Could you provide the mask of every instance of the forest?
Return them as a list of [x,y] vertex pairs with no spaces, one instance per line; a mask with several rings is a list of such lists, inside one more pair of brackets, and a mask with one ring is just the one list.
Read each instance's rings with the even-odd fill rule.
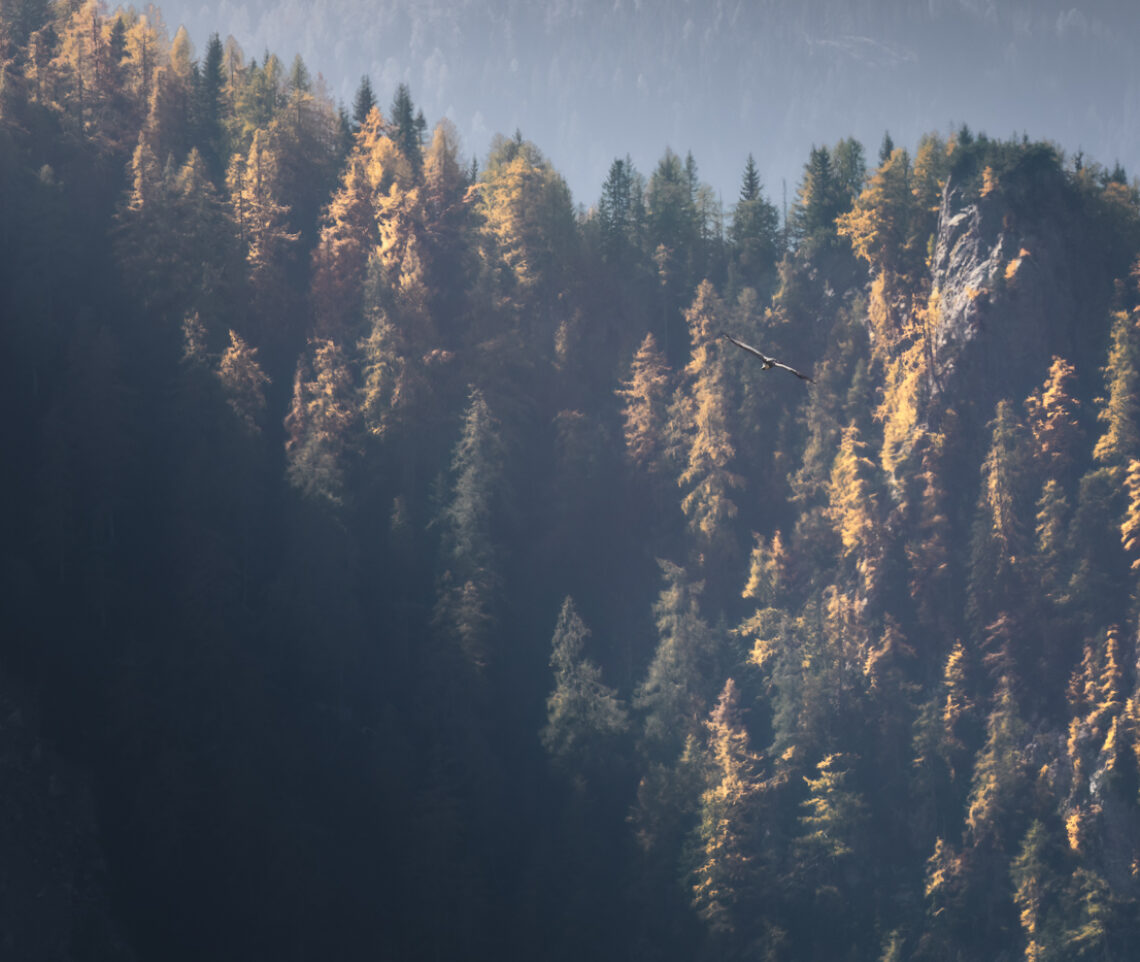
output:
[[[648,175],[617,157],[596,198],[578,203],[541,149],[516,131],[473,159],[446,118],[430,125],[405,85],[379,92],[364,77],[352,105],[336,105],[307,64],[210,36],[200,52],[154,8],[109,10],[101,0],[0,0],[0,495],[0,600],[0,956],[17,960],[603,959],[933,962],[1133,959],[1140,926],[1140,184],[1067,146],[958,129],[868,150],[850,137],[812,147],[790,208],[773,204],[749,156],[727,209],[700,176],[696,158],[666,148]],[[804,382],[734,347],[725,332],[812,376]]]

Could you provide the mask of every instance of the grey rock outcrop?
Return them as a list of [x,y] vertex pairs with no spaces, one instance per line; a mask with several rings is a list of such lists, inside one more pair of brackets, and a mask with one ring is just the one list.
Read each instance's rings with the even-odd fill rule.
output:
[[1035,174],[1013,171],[1009,190],[998,187],[971,201],[951,179],[944,192],[931,268],[940,309],[933,335],[934,380],[931,396],[935,403],[973,406],[981,419],[991,415],[995,403],[1003,397],[1020,399],[1042,381],[1053,356],[1093,355],[1103,341],[1105,318],[1082,318],[1082,299],[1089,282],[1101,289],[1096,299],[1102,306],[1112,283],[1104,278],[1080,278],[1073,271],[1085,259],[1079,245],[1087,226],[1059,170]]

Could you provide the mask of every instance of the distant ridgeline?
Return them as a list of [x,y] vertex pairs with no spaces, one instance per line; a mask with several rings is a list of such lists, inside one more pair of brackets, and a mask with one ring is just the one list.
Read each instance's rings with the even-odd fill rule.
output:
[[[0,889],[48,891],[51,923],[28,958],[251,959],[1132,959],[1140,932],[1140,695],[1137,674],[1140,568],[1140,196],[1125,176],[1046,144],[930,134],[910,153],[885,139],[875,160],[851,139],[812,150],[785,223],[746,159],[739,197],[726,212],[688,158],[667,151],[648,178],[618,158],[592,207],[582,210],[537,147],[516,133],[473,163],[446,120],[430,128],[402,85],[385,110],[366,80],[350,112],[331,103],[299,58],[289,68],[212,37],[197,60],[184,30],[170,38],[156,11],[110,13],[102,4],[7,0],[0,14],[0,410],[4,640],[0,756],[22,772],[6,805],[37,814],[33,835],[0,831]],[[0,945],[29,946],[35,892],[0,916]],[[719,336],[725,330],[812,378],[790,378]]]

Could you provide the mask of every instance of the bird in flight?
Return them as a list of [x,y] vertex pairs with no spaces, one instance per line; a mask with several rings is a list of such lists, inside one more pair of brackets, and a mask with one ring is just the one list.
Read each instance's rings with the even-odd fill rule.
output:
[[761,360],[763,366],[763,370],[767,371],[774,367],[787,371],[799,378],[809,382],[813,381],[811,377],[773,358],[766,355],[756,348],[737,339],[731,335],[722,331],[721,335],[741,349],[755,356]]

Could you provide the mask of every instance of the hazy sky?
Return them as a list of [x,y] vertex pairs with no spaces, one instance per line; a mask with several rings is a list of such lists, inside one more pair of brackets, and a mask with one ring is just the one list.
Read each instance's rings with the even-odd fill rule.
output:
[[200,51],[211,32],[234,35],[249,57],[271,50],[287,63],[300,52],[313,74],[323,74],[334,97],[350,105],[362,73],[370,76],[383,109],[400,81],[406,82],[430,124],[448,115],[462,134],[466,152],[482,159],[492,134],[520,131],[552,160],[581,204],[594,204],[612,159],[628,154],[647,177],[668,145],[682,155],[691,149],[702,178],[733,203],[748,153],[754,154],[769,197],[779,205],[785,180],[790,204],[811,146],[856,135],[872,160],[887,129],[899,146],[913,147],[925,131],[946,132],[964,122],[997,138],[1026,133],[1110,166],[1121,161],[1131,177],[1140,172],[1140,19],[1135,0],[758,0],[547,0],[251,0],[184,0],[159,4],[171,31],[184,22]]

